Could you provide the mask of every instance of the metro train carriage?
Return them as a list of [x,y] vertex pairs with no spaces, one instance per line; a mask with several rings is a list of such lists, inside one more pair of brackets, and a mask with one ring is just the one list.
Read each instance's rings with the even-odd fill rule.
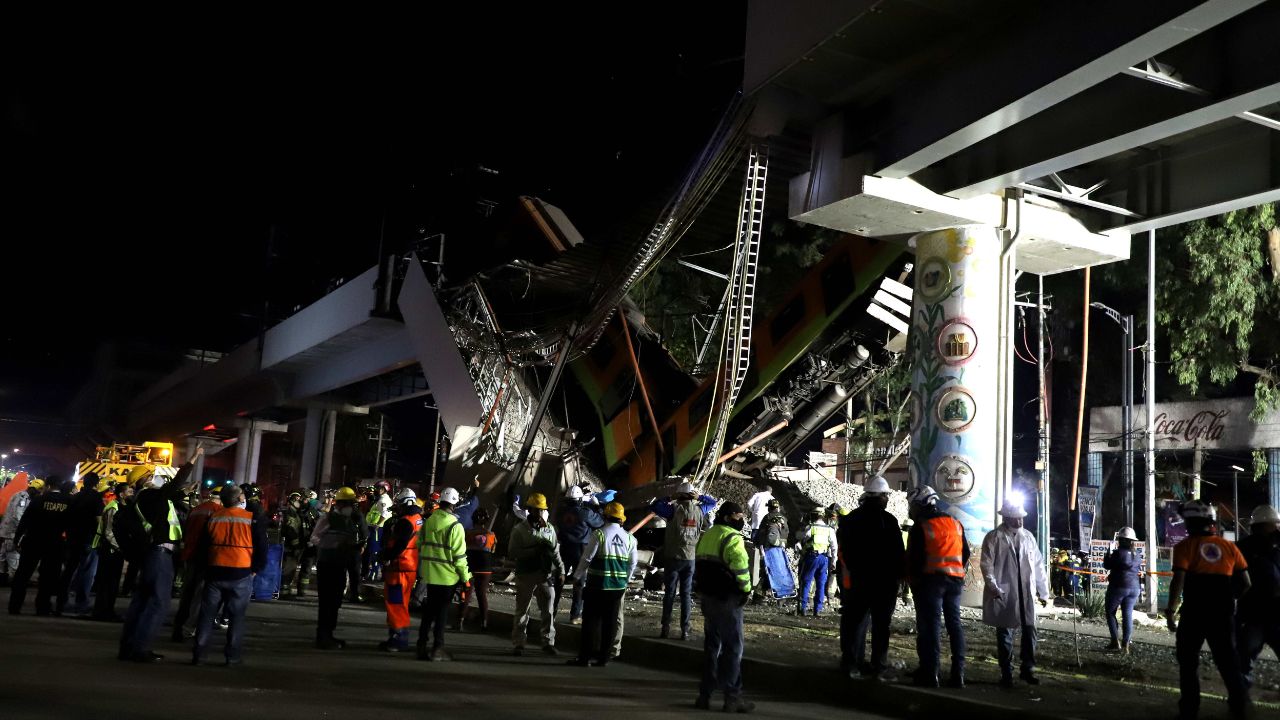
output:
[[[654,409],[662,434],[662,455],[637,386],[621,324],[615,317],[593,351],[572,364],[572,370],[595,409],[601,425],[605,459],[614,486],[621,489],[646,485],[669,473],[678,473],[696,460],[706,446],[709,425],[720,399],[714,376],[708,377],[670,411],[668,402],[654,401]],[[734,412],[735,416],[761,396],[780,375],[808,350],[859,297],[872,288],[904,250],[901,245],[847,234],[805,275],[779,307],[753,326],[752,363]],[[655,382],[648,359],[654,357],[651,352],[640,359],[649,393],[661,392],[668,384]]]

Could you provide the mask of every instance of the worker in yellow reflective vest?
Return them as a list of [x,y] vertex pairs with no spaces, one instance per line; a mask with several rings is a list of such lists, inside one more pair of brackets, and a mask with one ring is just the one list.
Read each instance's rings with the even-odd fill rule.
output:
[[[418,659],[442,662],[453,658],[444,650],[444,633],[455,588],[460,584],[469,589],[471,577],[466,554],[465,533],[461,523],[451,511],[460,499],[457,489],[449,487],[441,491],[438,509],[427,518],[419,532],[420,563],[418,573],[421,586],[425,586],[426,597],[422,605],[422,621],[417,642]],[[432,638],[431,649],[427,649],[428,633]]]
[[733,502],[725,502],[718,509],[714,526],[701,536],[696,549],[695,586],[701,600],[704,622],[704,671],[695,705],[698,709],[709,709],[711,694],[718,689],[724,693],[723,711],[729,712],[750,713],[755,704],[744,699],[740,668],[743,649],[743,608],[752,592],[749,563],[742,531],[746,524],[742,507]]
[[569,664],[583,666],[590,663],[600,668],[608,664],[617,629],[614,620],[618,615],[626,588],[638,564],[637,541],[621,524],[626,520],[623,505],[610,501],[603,510],[604,525],[592,531],[575,573],[575,578],[580,582],[585,579],[583,619],[579,653]]
[[826,523],[821,511],[815,510],[810,514],[809,523],[800,531],[798,538],[801,557],[801,582],[797,615],[805,615],[811,583],[814,588],[813,615],[818,616],[824,607],[828,572],[830,567],[830,558],[838,556],[838,545],[835,529]]

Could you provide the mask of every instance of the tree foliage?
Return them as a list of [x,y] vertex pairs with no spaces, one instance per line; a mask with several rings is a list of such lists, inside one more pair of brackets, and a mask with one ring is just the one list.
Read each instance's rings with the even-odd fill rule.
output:
[[1243,372],[1254,380],[1255,418],[1280,405],[1280,286],[1267,250],[1268,232],[1276,227],[1275,206],[1268,204],[1191,223],[1181,228],[1183,234],[1157,256],[1157,319],[1169,331],[1171,372],[1178,382],[1194,393],[1207,384],[1224,387],[1235,383]]

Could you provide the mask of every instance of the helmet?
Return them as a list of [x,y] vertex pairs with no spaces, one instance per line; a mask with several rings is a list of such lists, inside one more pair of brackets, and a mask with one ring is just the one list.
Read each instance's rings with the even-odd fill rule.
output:
[[241,487],[247,500],[260,500],[262,495],[261,488],[256,484],[247,484]]
[[112,487],[113,483],[109,478],[103,478],[98,481],[94,489],[100,493],[108,491]]
[[890,488],[884,476],[876,475],[864,485],[864,492],[870,494],[889,494]]
[[1264,504],[1255,508],[1250,519],[1250,525],[1262,524],[1280,523],[1280,514],[1273,506]]
[[541,493],[534,492],[530,494],[525,503],[525,507],[529,509],[545,510],[549,509],[545,495]]
[[575,485],[569,487],[565,494],[565,497],[571,500],[580,500],[583,496],[583,492],[581,488]]
[[922,506],[928,506],[936,504],[938,496],[935,490],[931,487],[927,485],[919,485],[907,493],[907,498],[909,503]]
[[1180,514],[1184,520],[1198,519],[1212,521],[1216,521],[1216,513],[1213,507],[1199,500],[1193,500],[1183,504],[1180,509]]
[[341,502],[350,502],[355,501],[357,497],[354,489],[345,486],[338,489],[334,496],[334,500]]
[[679,484],[675,493],[677,495],[696,495],[697,493],[692,483],[686,481]]
[[318,493],[314,490],[309,490],[306,494],[308,500],[318,499]]
[[1117,536],[1122,539],[1126,539],[1136,541],[1137,539],[1136,533],[1132,527],[1125,526],[1121,528]]
[[28,482],[28,488],[33,489],[39,491],[45,489],[45,483],[42,479],[33,479]]
[[128,475],[128,481],[130,485],[136,485],[150,479],[154,473],[154,465],[144,464],[136,467],[131,470]]
[[459,502],[460,497],[458,491],[451,487],[446,487],[441,491],[440,498],[440,503],[447,503],[455,505]]
[[405,487],[400,490],[396,497],[396,501],[399,503],[412,504],[416,504],[417,496],[415,492],[411,488]]
[[1001,516],[1011,519],[1018,519],[1025,518],[1027,514],[1021,503],[1007,496],[998,512]]
[[776,499],[772,499],[767,502],[767,508],[772,511],[777,511],[781,509],[780,501]]
[[298,499],[300,500],[302,497],[302,493],[298,491],[294,491],[289,494],[288,498],[289,500]]
[[381,480],[375,483],[375,487],[383,489],[385,492],[389,493],[391,489],[391,486],[389,482],[385,480]]
[[607,518],[613,518],[620,522],[626,521],[625,510],[621,503],[615,502],[609,502],[604,508],[602,514]]

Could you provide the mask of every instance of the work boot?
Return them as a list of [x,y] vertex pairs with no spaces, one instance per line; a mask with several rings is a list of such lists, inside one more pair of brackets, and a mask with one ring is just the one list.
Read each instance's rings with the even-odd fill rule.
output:
[[660,635],[660,639],[669,639],[670,635],[670,628],[669,624],[664,623],[661,627]]
[[939,680],[935,674],[919,673],[913,676],[912,683],[914,686],[928,688],[936,688],[940,687]]
[[814,617],[818,617],[821,613],[821,609],[816,607],[813,610],[812,614]]
[[1020,671],[1020,677],[1026,684],[1034,686],[1039,685],[1041,681],[1034,675],[1033,671],[1028,669]]
[[441,662],[450,661],[454,658],[442,647],[433,648],[429,655],[429,660],[432,662]]
[[681,630],[680,641],[688,641],[690,638],[690,631],[688,628],[684,628]]
[[695,701],[694,705],[695,709],[708,710],[710,709],[710,697],[698,696]]
[[965,688],[966,684],[963,670],[959,670],[953,669],[948,680],[948,687],[959,689]]
[[1013,678],[1011,673],[1006,673],[1002,672],[998,683],[1001,688],[1012,688],[1014,684]]
[[1131,642],[1124,642],[1121,647],[1121,653],[1124,655],[1130,655],[1131,651]]
[[745,714],[753,712],[755,708],[755,703],[740,697],[738,698],[726,699],[722,708],[723,711],[729,713],[740,713]]
[[1121,651],[1122,647],[1120,641],[1116,639],[1112,639],[1108,647],[1108,651]]
[[605,667],[609,664],[610,660],[608,657],[601,657],[591,662],[591,667]]

